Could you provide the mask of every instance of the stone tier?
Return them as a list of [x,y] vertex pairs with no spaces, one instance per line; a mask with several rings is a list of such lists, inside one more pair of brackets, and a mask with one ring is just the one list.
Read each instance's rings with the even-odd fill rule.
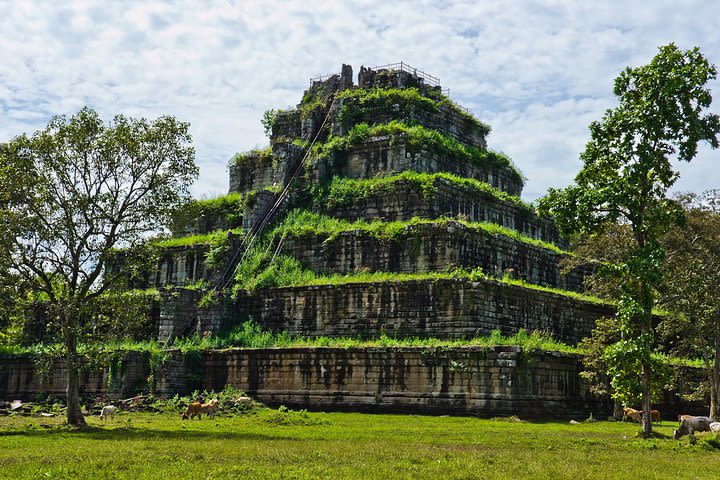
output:
[[333,158],[317,160],[310,168],[309,175],[310,180],[321,183],[335,176],[357,179],[369,178],[389,172],[415,171],[425,173],[448,172],[462,177],[475,179],[514,196],[519,196],[523,187],[523,182],[510,167],[471,162],[437,154],[423,150],[418,152],[413,151],[402,136],[385,136],[373,138],[352,147],[349,152],[336,153]]
[[[130,278],[128,273],[127,287],[133,289],[159,288],[163,287],[186,286],[204,280],[211,282],[219,281],[217,276],[223,272],[226,268],[230,271],[235,265],[228,267],[228,262],[233,261],[235,264],[239,256],[234,254],[242,247],[244,235],[230,231],[222,232],[226,246],[223,253],[217,255],[218,267],[209,269],[207,262],[207,257],[211,247],[210,243],[200,243],[185,245],[160,247],[158,257],[149,269],[134,277]],[[120,254],[115,256],[108,264],[106,274],[111,275],[124,271],[126,267],[124,255]]]
[[115,255],[108,263],[106,267],[106,275],[115,275],[119,273],[127,273],[127,287],[134,289],[144,289],[153,287],[176,286],[185,286],[207,278],[206,257],[210,247],[208,244],[199,243],[199,244],[165,247],[160,248],[158,257],[149,269],[134,277],[130,277],[130,272],[126,271],[126,260],[124,251]]
[[282,245],[282,251],[300,260],[304,267],[320,273],[336,273],[345,274],[359,271],[408,273],[443,272],[457,267],[472,269],[479,267],[487,274],[500,277],[507,274],[534,284],[582,292],[584,276],[582,269],[576,269],[566,274],[561,273],[560,261],[567,256],[550,249],[523,242],[504,235],[490,234],[481,230],[470,228],[459,222],[448,222],[409,225],[404,233],[395,235],[391,238],[378,238],[366,231],[358,230],[346,231],[328,240],[328,234],[310,234],[299,237],[286,237]]
[[[522,180],[508,167],[464,161],[426,151],[411,152],[402,136],[393,138],[388,136],[374,138],[352,147],[349,152],[336,153],[332,158],[325,158],[315,161],[309,169],[308,178],[309,182],[324,182],[335,176],[354,178],[368,178],[388,172],[414,171],[430,173],[445,172],[452,173],[462,177],[473,178],[513,195],[519,196],[523,188]],[[302,158],[302,148],[291,143],[275,143],[273,147],[273,155],[250,154],[241,161],[229,164],[230,193],[241,193],[268,188],[279,188],[286,183],[292,173],[289,166]]]
[[321,204],[316,206],[316,210],[334,217],[352,221],[361,220],[407,221],[415,217],[434,219],[442,217],[460,217],[472,222],[485,222],[494,223],[519,232],[528,237],[556,244],[562,248],[567,248],[567,243],[559,234],[552,220],[539,217],[529,209],[510,201],[498,199],[488,193],[441,178],[436,178],[433,185],[435,190],[432,194],[424,192],[418,185],[410,181],[399,179],[392,189],[379,189],[366,196],[355,199],[349,204],[334,204],[328,209]]
[[229,166],[229,193],[246,193],[252,191],[266,189],[278,189],[285,185],[292,174],[292,166],[303,159],[303,148],[288,142],[278,142],[272,144],[272,154],[268,155],[261,152],[252,152],[241,157],[240,161],[231,162]]
[[[371,125],[387,124],[395,120],[412,125],[419,125],[439,132],[464,144],[486,149],[487,145],[486,138],[488,127],[475,122],[469,115],[462,115],[459,110],[447,104],[439,105],[436,111],[421,110],[402,103],[395,104],[391,109],[364,109],[358,106],[356,101],[351,98],[337,100],[332,110],[330,119],[332,135],[341,136],[346,135],[355,124],[364,123]],[[343,106],[357,111],[350,122],[342,120],[339,114]]]
[[[495,328],[507,335],[516,334],[520,329],[545,331],[564,343],[575,344],[590,334],[598,318],[616,314],[611,306],[548,291],[538,290],[488,279],[473,281],[459,278],[418,280],[363,282],[334,285],[318,285],[262,289],[249,294],[241,294],[235,301],[224,295],[213,305],[197,308],[196,291],[179,289],[171,293],[181,307],[175,308],[161,306],[161,329],[176,332],[186,331],[190,319],[197,324],[191,328],[201,334],[219,334],[251,319],[265,329],[307,337],[378,337],[384,334],[400,338],[416,337],[454,339],[490,335]],[[190,297],[186,303],[182,297]]]
[[584,418],[592,410],[596,416],[611,414],[611,404],[606,398],[594,398],[578,374],[582,369],[578,356],[540,351],[530,355],[515,347],[476,347],[441,349],[404,347],[400,348],[366,348],[306,348],[226,351],[206,354],[203,387],[215,389],[230,384],[272,406],[281,405],[298,408],[384,412],[475,415],[485,417],[517,415],[523,418]]
[[[593,396],[579,374],[583,369],[579,355],[544,351],[524,351],[516,347],[464,347],[442,348],[417,347],[297,348],[241,349],[204,352],[200,357],[186,358],[178,351],[171,352],[170,359],[155,375],[155,393],[162,395],[188,394],[196,389],[212,389],[218,391],[228,384],[243,390],[254,398],[271,406],[283,405],[298,409],[470,415],[489,417],[517,415],[521,418],[587,418],[591,412],[597,419],[612,414],[609,398]],[[0,360],[0,400],[35,400],[39,395],[64,397],[68,374],[62,361],[55,362],[48,375],[38,374],[32,357],[1,355]],[[81,374],[82,394],[90,396],[104,395],[108,398],[127,398],[146,390],[150,372],[148,352],[128,352],[123,359],[123,375],[113,381],[116,388],[108,393],[108,370],[87,370]],[[658,407],[664,419],[674,419],[679,413],[701,415],[707,412],[704,402],[686,402],[671,392],[664,392]],[[703,369],[683,368],[682,377],[702,382]]]
[[520,329],[546,331],[562,342],[573,344],[590,335],[598,318],[615,314],[614,309],[607,305],[578,300],[564,295],[489,280],[475,281],[459,280],[442,280],[391,281],[372,283],[360,283],[267,289],[239,300],[236,305],[236,316],[231,323],[236,324],[251,318],[264,327],[276,331],[286,331],[294,335],[315,337],[322,336],[378,337],[383,334],[395,337],[429,337],[454,339],[491,334],[495,328],[508,335],[516,334]]
[[[394,120],[435,130],[464,144],[487,149],[486,133],[487,127],[477,123],[468,116],[462,114],[455,108],[446,104],[438,106],[437,111],[426,111],[399,104],[388,110],[365,110],[355,105],[354,99],[337,99],[330,113],[329,123],[332,134],[336,136],[345,136],[356,123],[366,123],[370,125],[389,123]],[[324,122],[327,110],[319,110],[317,115],[314,111],[305,118],[302,117],[298,109],[292,109],[277,112],[270,138],[272,143],[301,138],[308,141],[311,133]],[[341,119],[340,112],[344,106],[358,109],[358,114],[354,115],[350,122]]]

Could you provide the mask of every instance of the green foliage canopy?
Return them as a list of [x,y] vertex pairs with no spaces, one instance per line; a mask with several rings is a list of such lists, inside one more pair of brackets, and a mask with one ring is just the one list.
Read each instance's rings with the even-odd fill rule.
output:
[[162,117],[152,122],[118,115],[106,126],[95,110],[84,108],[72,117],[59,116],[52,119],[46,128],[30,136],[23,134],[11,140],[0,150],[0,191],[13,193],[4,195],[0,207],[0,258],[9,260],[9,271],[28,284],[31,291],[46,297],[49,317],[61,331],[69,374],[68,395],[68,420],[70,424],[85,425],[77,400],[77,344],[89,303],[111,288],[121,275],[102,275],[107,259],[116,248],[134,248],[169,221],[172,213],[189,198],[189,186],[198,174],[188,125],[171,117]]
[[672,163],[673,159],[689,162],[696,156],[699,142],[705,141],[717,149],[720,118],[715,114],[705,112],[713,100],[706,84],[717,77],[716,68],[696,49],[683,51],[673,44],[663,47],[648,65],[636,68],[626,68],[615,81],[614,90],[620,105],[606,111],[601,122],[593,122],[590,126],[591,138],[581,156],[583,167],[575,179],[575,184],[563,189],[551,189],[540,205],[541,210],[554,216],[560,230],[569,235],[599,233],[609,222],[629,224],[634,242],[627,255],[612,264],[605,264],[604,270],[621,282],[618,316],[624,337],[606,351],[607,358],[615,359],[612,374],[617,396],[626,397],[631,394],[621,390],[634,384],[627,379],[636,374],[638,365],[642,366],[644,433],[651,433],[650,415],[651,351],[654,340],[651,318],[657,290],[663,279],[662,264],[665,252],[658,241],[668,228],[683,220],[682,208],[666,195],[679,176]]

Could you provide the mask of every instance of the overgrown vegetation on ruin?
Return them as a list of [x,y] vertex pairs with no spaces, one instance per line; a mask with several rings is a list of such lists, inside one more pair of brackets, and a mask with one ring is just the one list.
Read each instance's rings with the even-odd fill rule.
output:
[[549,250],[558,254],[569,254],[553,244],[537,239],[531,238],[516,231],[491,222],[471,222],[456,218],[442,217],[435,219],[430,219],[415,217],[406,221],[394,221],[390,222],[357,220],[353,222],[315,213],[307,210],[295,210],[278,226],[273,230],[274,235],[301,237],[308,235],[324,236],[326,242],[332,242],[341,234],[347,232],[357,232],[364,235],[371,236],[382,241],[398,241],[408,238],[417,234],[418,227],[426,226],[439,228],[443,228],[453,224],[465,226],[468,230],[487,236],[508,237],[519,242]]
[[394,192],[402,185],[407,185],[422,195],[426,200],[436,198],[439,182],[446,182],[453,186],[464,190],[470,195],[478,195],[491,200],[512,205],[528,215],[535,213],[534,207],[517,197],[495,188],[484,182],[479,181],[473,178],[461,177],[451,173],[442,172],[431,174],[408,170],[397,174],[385,174],[363,179],[355,179],[343,177],[335,177],[328,183],[318,187],[314,195],[315,208],[331,211],[336,207],[351,205],[365,199],[375,196],[380,196]]
[[363,122],[371,122],[374,116],[391,114],[397,118],[401,118],[410,123],[429,114],[433,114],[445,109],[453,115],[458,117],[474,126],[481,134],[486,135],[490,133],[490,126],[481,122],[436,89],[425,88],[422,92],[416,87],[409,88],[394,88],[372,89],[361,88],[344,90],[335,97],[343,102],[339,114],[339,120],[348,127]]
[[203,219],[223,217],[228,228],[233,229],[241,226],[243,208],[248,204],[252,205],[255,192],[249,192],[245,194],[234,193],[212,198],[194,200],[188,203],[178,210],[172,217],[171,230],[174,232],[181,232],[193,226],[193,224]]
[[314,144],[312,158],[327,158],[337,154],[347,152],[354,146],[371,138],[389,136],[392,143],[403,141],[412,155],[425,151],[457,161],[473,163],[482,167],[493,167],[506,168],[514,175],[517,182],[523,184],[523,175],[506,155],[470,145],[464,144],[435,130],[419,125],[409,125],[400,121],[394,120],[388,123],[373,125],[362,123],[354,125],[345,136],[330,136],[325,142]]
[[266,165],[273,162],[273,153],[271,147],[264,148],[257,148],[246,152],[238,153],[230,160],[229,165],[241,165],[249,163],[255,163],[261,165]]
[[254,291],[266,288],[293,287],[315,285],[339,285],[357,283],[404,282],[450,280],[473,281],[493,281],[528,289],[546,292],[592,303],[612,305],[609,301],[581,293],[538,285],[507,277],[499,278],[483,273],[481,269],[468,269],[456,268],[446,272],[403,273],[391,272],[371,272],[363,271],[347,274],[322,275],[304,268],[300,261],[291,256],[283,254],[275,254],[269,239],[253,246],[237,270],[235,284],[233,288],[234,295],[238,295],[241,291]]

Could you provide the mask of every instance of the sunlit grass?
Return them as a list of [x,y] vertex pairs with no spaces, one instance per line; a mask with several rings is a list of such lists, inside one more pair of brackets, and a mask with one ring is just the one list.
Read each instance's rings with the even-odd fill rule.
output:
[[93,428],[87,432],[74,432],[60,426],[61,418],[41,419],[22,417],[0,417],[0,477],[9,479],[44,478],[107,478],[130,479],[184,478],[278,478],[322,479],[457,478],[509,479],[513,478],[558,479],[602,478],[608,479],[715,478],[720,470],[720,453],[712,446],[718,437],[702,434],[695,446],[686,438],[679,441],[669,438],[676,423],[667,421],[654,428],[662,437],[648,440],[637,439],[638,424],[607,422],[571,425],[565,421],[534,423],[485,420],[469,417],[433,417],[409,415],[374,415],[351,413],[282,413],[275,410],[262,410],[253,414],[182,422],[177,414],[143,414],[121,413],[114,420],[102,423],[95,417],[87,419]]

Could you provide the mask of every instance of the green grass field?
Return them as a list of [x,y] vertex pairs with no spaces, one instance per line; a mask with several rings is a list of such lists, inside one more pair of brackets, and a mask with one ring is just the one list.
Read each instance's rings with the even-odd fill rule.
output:
[[[88,419],[92,429],[85,432],[69,431],[58,418],[5,417],[0,419],[0,477],[9,479],[34,478],[116,478],[139,479],[182,478],[205,479],[230,478],[409,478],[500,478],[504,479],[607,478],[629,479],[662,478],[720,478],[720,448],[720,438],[712,434],[699,435],[695,446],[686,437],[677,442],[671,438],[637,439],[638,425],[611,422],[571,425],[565,422],[521,423],[465,417],[448,417],[288,412],[264,410],[248,415],[182,422],[176,414],[122,413],[110,422],[101,423],[96,417]],[[656,429],[659,434],[671,436],[675,423],[665,421]]]

